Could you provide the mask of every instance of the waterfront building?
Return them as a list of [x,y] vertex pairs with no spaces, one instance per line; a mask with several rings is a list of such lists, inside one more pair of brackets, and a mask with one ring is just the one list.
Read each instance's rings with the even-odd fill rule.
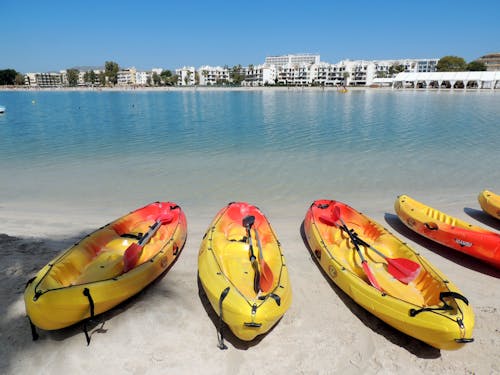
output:
[[320,62],[320,55],[313,55],[306,54],[302,55],[289,55],[265,57],[266,65],[272,66],[276,66],[276,76],[275,80],[277,84],[286,85],[310,85],[333,86],[345,85],[358,86],[369,86],[375,83],[377,79],[394,77],[399,72],[431,72],[436,71],[437,63],[440,59],[404,59],[382,60],[343,60],[335,64]]
[[135,79],[136,85],[145,86],[151,83],[151,78],[152,74],[150,72],[142,71],[136,71],[135,75]]
[[178,76],[178,80],[177,84],[180,86],[192,86],[196,84],[196,71],[194,67],[182,67],[184,68],[176,69],[176,75]]
[[214,85],[219,85],[226,84],[230,82],[230,74],[228,66],[224,67],[217,66],[215,67],[206,65],[202,66],[198,69],[199,79],[199,84],[207,86]]
[[245,71],[245,79],[242,83],[242,85],[247,86],[258,86],[273,85],[276,83],[277,71],[275,65],[261,64],[263,65],[250,65]]
[[119,86],[134,85],[136,84],[136,74],[137,70],[133,66],[132,68],[119,70],[117,74],[117,83]]
[[47,73],[26,73],[24,76],[25,85],[30,87],[49,88],[62,87],[62,78],[61,73],[51,72]]
[[487,69],[487,71],[500,71],[500,53],[493,53],[482,56],[477,60],[483,63],[484,63]]
[[310,75],[313,85],[326,86],[339,86],[345,84],[345,66],[337,64],[331,64],[323,62],[319,62],[321,63],[311,65],[311,75]]
[[287,55],[275,56],[270,56],[265,58],[265,65],[271,65],[280,66],[308,64],[318,64],[320,61],[320,55],[312,54],[291,54]]
[[452,72],[402,73],[397,74],[393,81],[392,88],[435,88],[439,89],[443,88],[452,89],[496,89],[500,88],[500,71],[465,71],[463,72]]

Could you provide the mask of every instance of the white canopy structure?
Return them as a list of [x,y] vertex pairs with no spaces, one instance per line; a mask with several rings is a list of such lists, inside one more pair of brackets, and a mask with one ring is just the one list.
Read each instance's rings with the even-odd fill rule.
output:
[[396,75],[393,80],[393,88],[411,86],[415,88],[419,87],[430,88],[428,87],[442,88],[440,87],[454,88],[458,87],[463,88],[487,88],[491,89],[500,88],[500,71],[466,71],[462,72],[434,72],[412,73],[400,73]]

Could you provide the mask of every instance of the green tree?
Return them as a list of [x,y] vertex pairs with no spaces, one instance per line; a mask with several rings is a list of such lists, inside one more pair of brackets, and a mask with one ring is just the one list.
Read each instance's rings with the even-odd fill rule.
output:
[[487,70],[486,66],[483,62],[475,60],[469,63],[468,62],[467,69],[469,71],[485,71]]
[[119,65],[115,62],[111,61],[106,61],[105,64],[105,74],[107,78],[108,76],[108,82],[115,84],[117,83],[117,77],[119,69]]
[[241,82],[245,79],[245,75],[241,65],[239,64],[235,66],[234,65],[230,72],[230,78],[234,85],[241,85]]
[[184,82],[186,86],[187,85],[191,82],[190,81],[192,73],[190,70],[187,70],[186,75],[184,78]]
[[172,76],[172,72],[169,70],[165,69],[164,71],[163,69],[160,75],[161,79],[161,82],[165,85],[170,85],[172,84],[170,80]]
[[78,82],[79,72],[77,69],[68,69],[67,71],[67,75],[68,85],[72,87],[73,87],[77,86]]
[[84,82],[88,85],[94,86],[97,77],[96,73],[92,70],[88,71],[84,74]]
[[15,84],[18,85],[24,85],[25,83],[24,75],[20,73],[17,73],[15,79]]
[[0,70],[0,85],[14,85],[17,72],[13,69],[7,69],[3,70]]
[[467,69],[467,64],[463,58],[456,56],[444,56],[438,61],[437,66],[437,71],[442,72],[462,71],[466,71]]
[[394,63],[390,68],[389,66],[389,73],[390,75],[394,75],[405,71],[405,69],[404,65]]
[[153,72],[152,78],[153,84],[154,86],[158,86],[161,82],[161,78],[160,75],[159,75],[155,72]]
[[99,82],[101,86],[105,86],[106,84],[106,76],[105,72],[100,72],[98,75]]

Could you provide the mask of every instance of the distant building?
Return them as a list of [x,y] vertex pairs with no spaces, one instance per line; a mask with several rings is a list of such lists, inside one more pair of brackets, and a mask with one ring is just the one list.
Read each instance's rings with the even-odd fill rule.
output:
[[191,86],[195,85],[196,81],[196,71],[194,67],[184,67],[180,69],[176,69],[176,74],[178,77],[178,85],[181,86]]
[[121,86],[131,85],[135,85],[136,83],[136,70],[133,66],[132,68],[120,70],[117,74],[117,84]]
[[308,54],[291,54],[287,55],[275,56],[270,56],[265,58],[265,64],[268,65],[282,66],[298,64],[298,65],[305,64],[318,64],[320,61],[320,55]]
[[137,71],[135,74],[136,78],[135,79],[136,84],[141,86],[145,86],[151,83],[151,78],[152,74],[150,72],[142,71]]
[[242,83],[242,85],[247,86],[255,86],[274,85],[276,81],[277,74],[276,73],[277,71],[275,65],[262,64],[264,65],[258,65],[256,66],[250,65],[245,71],[246,74],[245,79]]
[[25,74],[24,78],[26,86],[32,87],[47,88],[54,88],[62,86],[62,77],[61,73],[50,72],[48,73],[29,73]]
[[393,87],[398,88],[434,88],[438,89],[442,88],[449,89],[490,89],[492,90],[500,88],[500,71],[465,71],[463,72],[439,72],[417,73],[399,73],[393,80]]
[[477,60],[483,63],[484,63],[487,69],[487,71],[500,71],[500,53],[493,53],[482,56]]
[[212,85],[217,85],[226,84],[230,82],[230,73],[228,67],[222,67],[218,66],[214,67],[205,65],[207,66],[202,66],[198,69],[199,79],[199,84],[207,86]]

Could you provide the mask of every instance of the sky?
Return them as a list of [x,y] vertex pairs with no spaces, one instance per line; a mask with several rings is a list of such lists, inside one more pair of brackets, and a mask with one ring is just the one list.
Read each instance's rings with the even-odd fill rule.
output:
[[135,67],[140,70],[150,70],[154,68],[174,69],[186,66],[212,66],[261,64],[269,56],[303,53],[320,54],[321,60],[332,64],[347,59],[353,60],[362,59],[367,60],[409,58],[438,58],[448,55],[460,56],[469,62],[488,53],[500,52],[500,0],[435,0],[431,1],[315,0],[290,1],[273,0],[221,1],[167,0],[117,1],[95,0],[0,0],[0,69],[14,69],[20,73],[57,71],[82,66],[103,66],[106,61],[115,61],[123,68]]

